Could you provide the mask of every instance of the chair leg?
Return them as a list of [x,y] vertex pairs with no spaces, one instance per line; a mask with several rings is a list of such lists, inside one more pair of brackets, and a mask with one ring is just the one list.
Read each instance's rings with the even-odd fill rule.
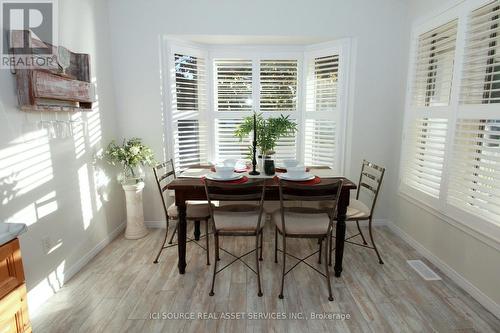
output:
[[332,266],[332,259],[333,253],[332,255],[333,249],[333,238],[332,240],[333,235],[329,235],[329,242],[328,250],[329,256],[328,262],[329,266]]
[[[213,269],[213,273],[211,290],[209,294],[211,296],[215,295],[214,294],[214,290],[215,278],[217,270],[217,260],[215,260]],[[216,258],[218,257],[218,247],[219,243],[218,240],[218,236],[216,232],[214,235],[215,240],[214,251]]]
[[[263,261],[263,230],[261,230],[260,233],[260,253],[259,260],[262,261]],[[257,252],[259,250],[258,246],[257,248]]]
[[[321,260],[322,250],[323,239],[321,238],[319,238],[319,251],[318,260],[318,264],[321,264]],[[325,250],[326,252],[326,249]]]
[[214,237],[215,243],[214,248],[215,246],[215,259],[216,261],[220,261],[219,250],[219,239],[218,237],[219,236],[215,237],[215,233],[214,232]]
[[275,237],[274,248],[275,246],[274,251],[274,262],[277,263],[278,261],[277,251],[278,245],[277,247],[278,237],[278,230],[276,226],[275,227]]
[[173,233],[170,239],[169,244],[172,244],[173,243],[173,239],[177,231],[178,227],[178,223],[177,223]]
[[363,242],[364,245],[368,245],[367,244],[366,240],[362,232],[359,224],[359,220],[356,220],[356,223],[358,231],[360,234],[362,238]]
[[[258,297],[262,297],[263,295],[261,287],[260,272],[260,265],[259,261],[263,259],[261,258],[259,258],[259,232],[257,232],[256,237],[256,247],[255,251],[256,267],[257,276],[258,284]],[[261,245],[262,243],[262,229],[260,235],[261,241]],[[261,255],[262,257],[262,253],[261,251]]]
[[[328,257],[328,253],[329,252],[325,251],[325,266],[327,283],[329,295],[329,301],[333,301],[334,300],[333,298],[331,285],[329,268]],[[328,235],[326,238],[327,245],[326,243],[325,247],[327,247],[329,242],[332,242],[331,235]]]
[[370,219],[369,222],[369,232],[370,238],[373,248],[375,251],[377,255],[379,260],[379,264],[384,264],[384,263],[375,244],[373,237],[372,226],[372,219]]
[[156,257],[154,261],[152,262],[156,264],[157,263],[162,251],[163,250],[168,237],[169,223],[169,221],[167,217],[166,224],[166,228],[164,240]]
[[206,249],[207,265],[210,265],[209,242],[209,219],[206,219],[205,223],[205,227]]
[[282,252],[283,250],[283,255],[282,260],[283,258],[282,267],[282,271],[281,290],[279,296],[280,300],[284,298],[283,294],[284,286],[284,280],[286,268],[286,237],[284,233],[282,235],[283,243],[283,247]]

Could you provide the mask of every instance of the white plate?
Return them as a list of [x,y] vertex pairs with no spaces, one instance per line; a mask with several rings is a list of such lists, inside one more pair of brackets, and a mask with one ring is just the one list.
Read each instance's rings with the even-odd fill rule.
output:
[[225,178],[215,173],[210,173],[206,175],[206,178],[210,180],[223,181],[229,181],[241,179],[243,176],[242,174],[234,173],[230,176]]
[[315,178],[315,175],[308,173],[304,173],[303,175],[291,177],[288,173],[282,173],[284,174],[279,174],[278,177],[285,180],[294,181],[306,181],[311,180]]

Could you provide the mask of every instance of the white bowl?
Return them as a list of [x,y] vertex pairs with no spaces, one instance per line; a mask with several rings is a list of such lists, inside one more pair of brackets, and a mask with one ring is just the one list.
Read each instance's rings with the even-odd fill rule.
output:
[[219,166],[215,166],[216,174],[222,178],[228,178],[232,176],[234,170],[234,166],[225,166],[217,165]]
[[287,167],[287,174],[291,177],[299,177],[304,175],[306,171],[306,170],[305,166],[296,166],[294,167]]
[[236,159],[227,159],[223,161],[223,165],[226,167],[233,167],[233,169],[238,161],[237,159]]
[[284,160],[283,163],[285,167],[286,168],[293,167],[297,167],[299,165],[299,161],[297,160]]

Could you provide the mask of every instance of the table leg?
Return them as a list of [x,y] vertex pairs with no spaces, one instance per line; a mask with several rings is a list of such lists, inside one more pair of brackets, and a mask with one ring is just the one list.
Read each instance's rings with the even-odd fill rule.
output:
[[198,240],[199,242],[201,233],[200,228],[200,221],[194,221],[194,237],[197,242]]
[[186,207],[185,203],[181,204],[177,204],[179,217],[178,224],[178,237],[177,235],[178,243],[178,268],[180,274],[184,274],[186,265],[186,244],[187,232],[186,211]]
[[350,196],[349,190],[342,190],[341,196],[338,203],[337,212],[336,234],[335,257],[335,262],[334,269],[336,277],[340,277],[342,270],[343,255],[345,239],[346,227],[346,216],[347,208],[349,204]]

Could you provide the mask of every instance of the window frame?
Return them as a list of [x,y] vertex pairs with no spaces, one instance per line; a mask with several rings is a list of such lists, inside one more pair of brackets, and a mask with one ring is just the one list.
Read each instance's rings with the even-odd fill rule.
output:
[[246,111],[228,111],[220,112],[216,110],[216,74],[214,70],[214,60],[218,58],[229,58],[249,60],[253,60],[253,104],[259,111],[260,101],[260,80],[260,60],[297,60],[297,102],[295,111],[271,111],[261,112],[265,117],[276,116],[280,114],[289,115],[295,119],[299,125],[297,136],[296,156],[300,161],[304,160],[304,147],[305,143],[304,134],[305,108],[307,69],[306,63],[307,57],[315,54],[330,55],[339,54],[337,109],[336,121],[340,130],[336,133],[335,139],[338,148],[335,152],[336,169],[340,174],[344,173],[346,162],[346,142],[348,113],[348,91],[350,84],[348,79],[351,74],[350,55],[351,40],[347,38],[335,41],[305,46],[301,45],[207,45],[194,43],[167,36],[164,36],[161,56],[163,69],[162,82],[163,103],[165,138],[165,156],[173,156],[174,148],[174,139],[171,134],[173,129],[172,114],[171,110],[174,97],[169,90],[172,86],[172,74],[168,72],[173,66],[173,54],[178,53],[186,53],[193,56],[200,56],[206,58],[208,109],[201,117],[206,122],[208,146],[208,161],[216,161],[216,119],[230,119],[244,117],[253,113]]
[[[491,2],[491,0],[466,0],[460,4],[448,9],[436,16],[416,22],[412,28],[405,104],[399,175],[399,195],[417,204],[424,204],[430,212],[437,216],[445,216],[448,223],[451,219],[453,225],[459,224],[461,229],[478,238],[500,244],[500,222],[474,214],[448,203],[448,193],[451,170],[450,164],[453,160],[455,135],[458,119],[489,119],[491,115],[491,104],[460,104],[466,42],[470,16],[473,11]],[[450,101],[447,106],[422,107],[412,106],[414,75],[416,68],[416,56],[418,49],[418,40],[419,36],[453,20],[458,19],[453,74]],[[439,198],[434,197],[408,185],[404,182],[406,157],[411,146],[407,145],[410,132],[415,119],[420,117],[448,119],[448,131],[446,136],[443,168]],[[433,113],[440,114],[439,118]],[[500,103],[495,104],[500,108]],[[500,115],[495,118],[500,119]]]

